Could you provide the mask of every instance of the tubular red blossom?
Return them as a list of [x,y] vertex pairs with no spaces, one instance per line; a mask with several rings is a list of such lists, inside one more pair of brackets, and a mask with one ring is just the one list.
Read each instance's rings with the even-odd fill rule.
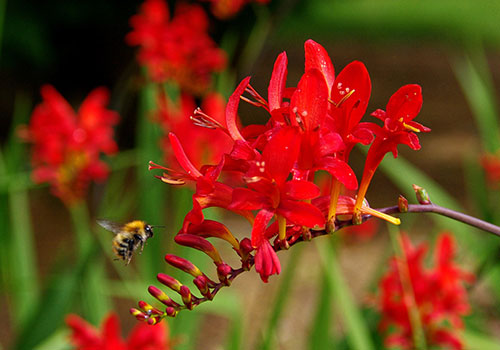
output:
[[98,88],[94,90],[84,99],[77,114],[58,92],[51,85],[46,85],[41,88],[43,100],[33,111],[29,125],[22,130],[21,135],[33,145],[32,151],[33,177],[36,182],[47,182],[51,184],[52,192],[69,205],[83,198],[91,181],[101,181],[106,178],[109,170],[107,165],[99,159],[101,153],[112,155],[117,151],[117,146],[113,138],[113,127],[118,121],[119,117],[117,113],[106,108],[109,98],[109,92],[104,88]]
[[418,138],[415,132],[429,132],[430,129],[415,122],[413,120],[418,114],[422,105],[422,97],[420,85],[405,85],[392,95],[387,105],[387,112],[380,110],[375,111],[372,115],[384,121],[384,127],[374,126],[371,129],[377,137],[368,152],[362,179],[355,208],[359,208],[363,200],[370,182],[376,170],[387,152],[392,152],[394,157],[397,158],[397,145],[404,144],[415,150],[419,150],[420,146]]
[[[463,328],[462,317],[469,313],[469,306],[464,282],[470,282],[474,279],[471,274],[464,271],[454,263],[454,242],[452,236],[448,233],[442,233],[438,239],[434,266],[426,270],[423,265],[424,255],[427,249],[424,245],[414,248],[408,238],[404,237],[403,245],[408,266],[409,275],[419,316],[422,322],[427,345],[432,347],[452,345],[455,350],[464,348],[458,332]],[[389,334],[386,340],[387,345],[397,345],[405,349],[414,349],[411,323],[406,296],[400,280],[400,274],[397,264],[404,263],[392,260],[390,269],[380,282],[381,294],[379,298],[380,307],[382,314],[381,329],[386,331],[391,327],[395,327],[395,333]]]

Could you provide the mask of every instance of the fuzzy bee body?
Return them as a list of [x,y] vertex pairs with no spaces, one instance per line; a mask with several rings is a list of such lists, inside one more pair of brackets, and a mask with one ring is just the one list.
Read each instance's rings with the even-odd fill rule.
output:
[[117,258],[126,261],[127,266],[129,264],[135,251],[140,245],[142,253],[146,240],[153,236],[153,227],[145,222],[140,220],[136,220],[123,224],[116,223],[108,220],[97,220],[98,224],[107,230],[115,234],[115,235],[112,241],[112,249]]

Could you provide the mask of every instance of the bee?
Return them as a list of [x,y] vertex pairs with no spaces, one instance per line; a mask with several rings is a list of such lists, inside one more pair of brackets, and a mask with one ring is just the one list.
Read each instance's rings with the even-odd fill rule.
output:
[[147,239],[153,237],[153,227],[145,222],[140,220],[135,220],[124,224],[120,224],[109,220],[97,220],[98,224],[107,230],[115,234],[115,235],[112,241],[112,249],[117,258],[126,261],[126,265],[129,264],[136,249],[140,246],[142,252]]

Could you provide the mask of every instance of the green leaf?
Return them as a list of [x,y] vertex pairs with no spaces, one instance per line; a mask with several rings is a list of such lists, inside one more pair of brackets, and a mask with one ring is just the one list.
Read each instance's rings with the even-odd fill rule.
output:
[[342,273],[340,266],[337,260],[335,249],[331,242],[326,239],[316,239],[315,242],[323,268],[330,272],[324,275],[328,277],[327,281],[333,293],[331,297],[335,300],[336,307],[345,325],[347,341],[350,349],[357,350],[372,350],[374,348],[367,325],[362,316],[350,291]]
[[62,271],[58,271],[52,274],[52,278],[42,296],[35,307],[33,307],[29,315],[30,316],[25,325],[18,335],[16,343],[14,347],[15,350],[32,350],[41,342],[45,339],[63,324],[64,317],[69,311],[73,302],[76,298],[82,276],[92,258],[96,254],[96,249],[91,249],[87,253],[78,263],[76,267],[69,267]]
[[[494,92],[491,85],[488,81],[491,74],[481,74],[480,71],[487,71],[487,64],[478,52],[474,63],[470,57],[457,57],[452,60],[452,67],[475,118],[484,148],[490,153],[494,153],[500,149],[500,142],[498,120],[498,109]],[[477,52],[481,50],[474,50]]]
[[329,276],[328,277],[329,271],[323,267],[322,267],[320,294],[318,301],[315,315],[311,327],[309,338],[309,349],[314,350],[325,350],[334,348],[334,346],[331,332],[332,328],[332,304],[333,294],[328,282]]

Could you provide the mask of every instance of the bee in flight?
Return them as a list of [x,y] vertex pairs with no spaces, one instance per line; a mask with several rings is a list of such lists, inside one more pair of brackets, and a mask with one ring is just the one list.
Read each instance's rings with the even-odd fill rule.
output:
[[140,246],[142,253],[146,240],[153,236],[153,227],[145,222],[140,220],[135,220],[124,224],[120,224],[109,220],[97,220],[98,224],[107,230],[115,234],[115,235],[112,241],[112,246],[114,254],[120,259],[126,261],[126,265],[129,264],[136,249]]

